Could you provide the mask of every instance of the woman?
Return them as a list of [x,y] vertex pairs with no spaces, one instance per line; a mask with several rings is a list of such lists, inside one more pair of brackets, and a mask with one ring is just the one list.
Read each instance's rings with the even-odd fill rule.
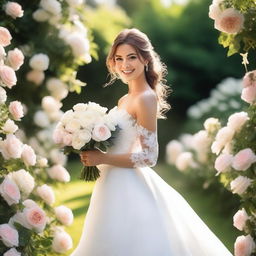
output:
[[166,183],[150,168],[156,164],[158,154],[157,131],[157,118],[163,118],[169,106],[165,99],[167,95],[167,86],[163,84],[163,76],[165,72],[165,66],[161,63],[148,38],[145,34],[136,29],[125,29],[116,38],[107,59],[107,66],[112,76],[112,80],[119,78],[128,85],[128,93],[119,100],[118,105],[109,112],[117,119],[121,130],[114,146],[106,153],[95,150],[83,152],[81,156],[82,163],[87,166],[97,165],[101,172],[101,176],[96,182],[79,245],[71,255],[76,256],[230,256],[232,255],[202,221],[183,198],[183,197]]

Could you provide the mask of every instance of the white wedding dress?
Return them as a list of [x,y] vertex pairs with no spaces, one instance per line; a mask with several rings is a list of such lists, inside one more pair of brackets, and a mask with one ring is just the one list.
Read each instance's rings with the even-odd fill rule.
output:
[[137,124],[135,120],[126,110],[115,107],[110,112],[117,121],[121,129],[115,143],[109,152],[119,154],[133,152],[131,159],[134,163],[135,168],[125,168],[103,165],[97,166],[101,171],[101,176],[96,182],[85,221],[83,232],[78,246],[70,256],[228,256],[232,255],[222,243],[203,222],[180,194],[171,187],[149,167],[155,164],[158,150],[157,135]]

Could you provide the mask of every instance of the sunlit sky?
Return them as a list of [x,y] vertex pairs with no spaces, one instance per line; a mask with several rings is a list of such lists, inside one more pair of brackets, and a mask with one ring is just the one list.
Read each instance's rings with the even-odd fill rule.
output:
[[[168,6],[172,4],[172,3],[183,4],[187,3],[190,0],[159,0],[164,6]],[[95,0],[96,2],[101,3],[105,3],[111,5],[113,5],[115,2],[115,0]]]

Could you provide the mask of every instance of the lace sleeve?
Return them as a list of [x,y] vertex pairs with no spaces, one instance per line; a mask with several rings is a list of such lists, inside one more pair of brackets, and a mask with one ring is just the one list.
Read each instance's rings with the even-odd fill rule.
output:
[[140,125],[137,125],[137,129],[141,144],[141,151],[132,153],[131,154],[130,158],[135,167],[143,167],[147,166],[150,167],[155,166],[157,161],[158,155],[158,150],[157,131],[153,132],[148,130]]

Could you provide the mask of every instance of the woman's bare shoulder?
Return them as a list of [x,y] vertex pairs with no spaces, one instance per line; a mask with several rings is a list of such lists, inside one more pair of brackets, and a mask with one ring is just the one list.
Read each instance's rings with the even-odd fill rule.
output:
[[118,101],[118,106],[120,106],[125,98],[129,95],[127,94],[123,95]]
[[146,105],[144,104],[149,105],[147,104],[152,105],[157,104],[157,97],[156,93],[152,90],[146,90],[144,91],[138,95],[137,94],[136,100],[135,98],[137,104],[142,105]]

